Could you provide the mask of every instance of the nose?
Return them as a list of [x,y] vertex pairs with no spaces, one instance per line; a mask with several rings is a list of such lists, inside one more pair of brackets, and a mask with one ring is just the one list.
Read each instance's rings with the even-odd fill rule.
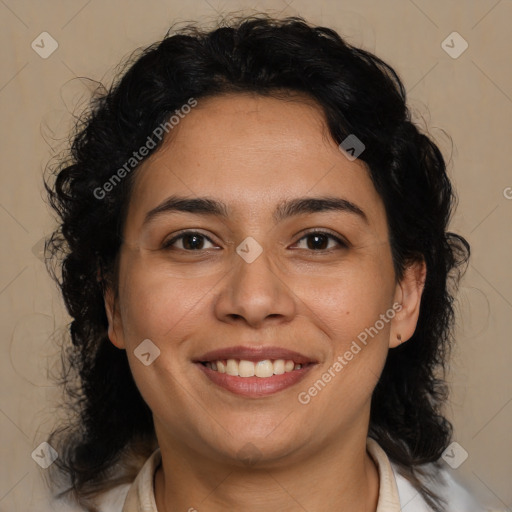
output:
[[234,268],[227,275],[215,305],[215,314],[219,320],[230,323],[243,322],[254,328],[259,328],[268,323],[276,324],[289,322],[295,314],[297,307],[297,298],[274,264],[272,264],[272,255],[264,250],[255,260],[249,263],[235,253],[235,259]]

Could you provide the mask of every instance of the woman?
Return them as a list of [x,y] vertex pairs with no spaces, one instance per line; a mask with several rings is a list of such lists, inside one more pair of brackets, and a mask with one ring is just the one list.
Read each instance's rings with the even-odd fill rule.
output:
[[452,341],[453,291],[470,250],[465,239],[446,230],[455,199],[439,148],[411,122],[402,83],[392,68],[372,54],[348,45],[332,29],[310,26],[299,17],[280,20],[260,16],[238,20],[208,32],[191,26],[146,49],[110,90],[97,100],[74,139],[71,159],[58,167],[55,181],[48,184],[51,202],[62,219],[48,246],[54,257],[62,256],[62,292],[73,321],[63,380],[76,412],[75,422],[55,431],[48,441],[60,455],[50,469],[52,484],[87,510],[115,511],[236,510],[466,511],[483,509],[448,474],[439,458],[451,441],[452,428],[441,412],[447,392],[442,376]]

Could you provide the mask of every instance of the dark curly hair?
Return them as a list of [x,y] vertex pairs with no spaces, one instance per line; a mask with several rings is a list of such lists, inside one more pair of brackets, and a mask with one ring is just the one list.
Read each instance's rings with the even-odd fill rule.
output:
[[[416,332],[409,341],[389,351],[385,365],[372,397],[369,436],[373,437],[434,510],[443,511],[442,501],[420,478],[426,475],[420,465],[431,463],[439,469],[438,460],[450,441],[453,427],[440,411],[447,396],[446,365],[453,340],[454,294],[470,253],[466,239],[447,231],[455,199],[442,154],[434,142],[417,128],[407,107],[405,89],[394,69],[372,54],[346,43],[333,29],[312,26],[300,17],[276,19],[263,15],[229,19],[210,31],[193,24],[167,34],[165,38],[132,56],[119,78],[96,98],[77,124],[69,154],[50,167],[45,182],[51,204],[60,217],[60,225],[47,242],[49,269],[60,286],[71,320],[71,344],[64,340],[60,381],[69,400],[63,406],[68,413],[67,421],[54,429],[48,440],[60,455],[51,467],[52,483],[65,480],[66,488],[58,496],[70,495],[90,511],[96,510],[93,497],[119,484],[131,482],[148,456],[158,447],[150,409],[141,396],[130,372],[125,350],[118,350],[108,339],[104,295],[107,284],[116,290],[117,264],[127,208],[137,167],[100,199],[97,192],[149,137],[157,126],[166,122],[187,100],[238,92],[278,96],[284,92],[302,93],[313,99],[323,110],[331,136],[338,144],[353,133],[367,146],[359,158],[367,164],[372,180],[385,205],[396,278],[400,279],[408,263],[425,260],[427,271]],[[158,150],[160,141],[147,156]]]

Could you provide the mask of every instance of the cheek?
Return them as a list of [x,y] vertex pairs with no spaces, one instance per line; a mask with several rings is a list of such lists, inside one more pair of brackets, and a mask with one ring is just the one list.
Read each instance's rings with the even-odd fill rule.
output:
[[326,335],[320,338],[328,358],[323,365],[323,372],[311,379],[307,379],[301,390],[304,394],[302,398],[311,401],[312,410],[321,416],[331,418],[334,423],[344,421],[339,415],[339,410],[344,410],[346,414],[357,409],[371,397],[386,359],[388,348],[388,336],[391,319],[394,315],[389,314],[394,288],[394,274],[386,262],[375,258],[372,264],[355,265],[345,271],[317,280],[315,286],[310,279],[301,278],[300,293],[310,319]]
[[393,274],[377,261],[372,265],[353,266],[338,272],[334,272],[328,276],[311,278],[303,276],[290,286],[307,306],[306,311],[310,311],[311,320],[327,333],[334,345],[340,350],[349,339],[354,339],[358,334],[374,324],[391,306],[390,302],[393,296],[394,287]]
[[211,276],[194,279],[181,279],[173,275],[168,275],[164,269],[158,269],[149,265],[142,259],[129,265],[129,269],[124,273],[125,279],[120,286],[120,300],[123,329],[127,344],[132,344],[144,338],[158,340],[164,345],[168,346],[171,341],[178,338],[198,325],[198,316],[204,318],[204,308],[208,301],[208,290],[214,288],[219,276]]
[[[209,283],[207,279],[200,280],[178,279],[174,276],[166,276],[165,272],[157,271],[142,258],[138,261],[132,258],[121,271],[121,278],[119,288],[122,325],[128,359],[133,377],[142,396],[153,412],[160,416],[165,416],[169,422],[177,424],[181,408],[176,404],[187,404],[195,390],[190,389],[188,375],[190,362],[186,357],[187,340],[198,328],[204,320],[205,292],[213,287],[216,281]],[[138,348],[144,340],[150,340],[159,350],[158,356],[146,366],[137,355],[142,353]],[[151,360],[156,353],[154,347],[146,342],[144,353],[149,351]]]
[[299,390],[297,401],[310,413],[304,416],[303,421],[313,429],[317,427],[315,418],[323,418],[326,428],[337,430],[359,420],[359,415],[364,406],[369,403],[385,362],[388,351],[388,332],[390,324],[384,322],[381,329],[375,329],[375,324],[388,309],[388,302],[377,285],[362,287],[356,282],[352,283],[342,280],[333,279],[316,297],[311,293],[308,305],[315,315],[311,317],[319,329],[325,332],[326,336],[321,337],[327,358],[322,365],[321,370],[305,380]]

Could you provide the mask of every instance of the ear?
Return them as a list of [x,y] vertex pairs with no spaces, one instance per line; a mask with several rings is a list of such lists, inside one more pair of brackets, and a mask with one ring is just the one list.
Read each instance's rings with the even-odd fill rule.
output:
[[125,346],[123,332],[121,318],[117,305],[115,294],[111,287],[109,286],[105,289],[104,298],[105,309],[108,320],[108,336],[113,345],[120,349],[125,349]]
[[394,304],[400,305],[401,309],[393,307],[397,312],[391,323],[391,330],[390,335],[389,348],[393,348],[397,346],[411,338],[415,331],[419,315],[421,299],[425,283],[426,275],[426,263],[422,260],[412,262],[406,267],[403,277],[396,285],[394,300]]

